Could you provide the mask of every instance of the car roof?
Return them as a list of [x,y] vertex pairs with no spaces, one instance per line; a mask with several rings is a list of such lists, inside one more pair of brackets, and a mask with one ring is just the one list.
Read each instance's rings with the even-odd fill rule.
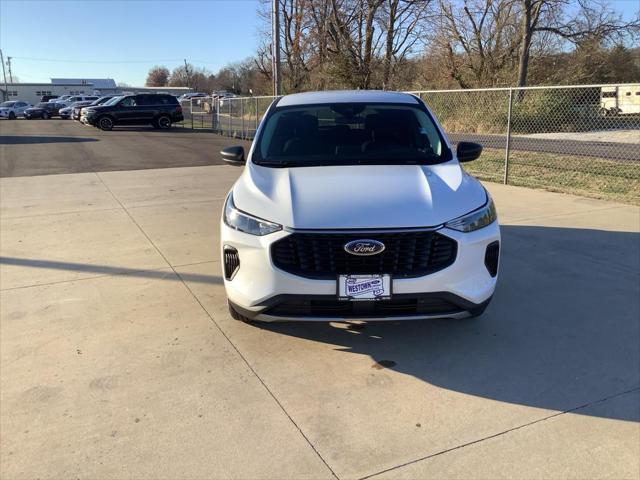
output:
[[277,107],[318,104],[339,103],[371,103],[418,104],[418,100],[415,96],[406,93],[391,91],[367,90],[338,90],[336,91],[328,91],[297,93],[282,97],[278,103]]

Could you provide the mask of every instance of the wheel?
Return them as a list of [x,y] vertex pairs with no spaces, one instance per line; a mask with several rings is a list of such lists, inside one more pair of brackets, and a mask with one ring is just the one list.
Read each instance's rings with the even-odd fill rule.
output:
[[10,112],[8,118],[11,120],[15,120],[16,118],[16,116],[14,112]]
[[246,323],[251,323],[251,320],[237,312],[230,302],[228,300],[228,307],[230,316],[235,320],[240,321]]
[[46,120],[50,118],[50,116],[48,112],[43,112],[42,115],[42,119]]
[[605,108],[601,108],[599,111],[600,116],[603,117],[608,117],[610,112],[609,111],[609,110]]
[[98,126],[101,130],[108,131],[112,130],[113,126],[113,122],[111,118],[107,116],[103,116],[105,117],[101,117],[98,121]]
[[169,129],[171,126],[171,120],[169,116],[163,115],[157,119],[156,123],[157,123],[159,128],[162,129]]
[[152,121],[152,123],[151,124],[154,129],[160,129],[160,127],[156,121]]

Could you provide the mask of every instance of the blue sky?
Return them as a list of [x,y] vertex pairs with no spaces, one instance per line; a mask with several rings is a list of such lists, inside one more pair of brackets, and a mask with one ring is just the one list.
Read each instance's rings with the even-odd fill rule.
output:
[[[5,56],[12,56],[13,73],[23,82],[48,82],[50,77],[71,78],[110,78],[133,85],[143,85],[150,66],[161,64],[173,69],[185,59],[197,67],[204,67],[214,72],[227,63],[244,59],[255,52],[261,21],[257,14],[260,0],[206,0],[192,1],[158,0],[0,0],[0,46]],[[629,19],[638,10],[639,0],[610,0],[610,5]]]
[[[259,4],[258,0],[203,0],[197,1],[127,0],[96,1],[90,0],[58,1],[0,0],[0,46],[4,55],[12,57],[12,72],[23,82],[48,82],[50,77],[73,78],[110,78],[133,85],[143,85],[149,68],[157,64],[165,65],[171,69],[186,59],[198,67],[205,67],[214,72],[227,63],[244,59],[255,52],[260,21],[256,14]],[[30,59],[69,60],[74,62],[43,61]],[[78,63],[82,61],[97,61],[105,63]]]

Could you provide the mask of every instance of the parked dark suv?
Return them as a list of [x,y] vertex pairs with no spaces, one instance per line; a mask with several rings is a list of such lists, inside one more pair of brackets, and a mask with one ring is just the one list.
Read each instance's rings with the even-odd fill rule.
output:
[[110,130],[116,125],[130,125],[149,124],[158,129],[169,129],[172,124],[183,120],[182,109],[176,97],[166,94],[138,94],[121,97],[116,97],[102,105],[86,107],[85,114],[86,123],[93,125],[103,130]]

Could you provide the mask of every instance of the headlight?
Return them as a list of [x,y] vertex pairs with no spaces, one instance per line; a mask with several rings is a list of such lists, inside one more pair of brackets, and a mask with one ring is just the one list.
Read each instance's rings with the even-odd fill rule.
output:
[[225,205],[223,218],[226,225],[237,230],[253,235],[262,236],[281,230],[283,226],[250,215],[237,209],[233,202],[232,194],[228,195]]
[[491,197],[487,195],[488,199],[487,203],[482,207],[467,214],[445,223],[445,226],[452,229],[463,232],[471,232],[482,228],[492,223],[497,220],[497,215],[495,207]]

